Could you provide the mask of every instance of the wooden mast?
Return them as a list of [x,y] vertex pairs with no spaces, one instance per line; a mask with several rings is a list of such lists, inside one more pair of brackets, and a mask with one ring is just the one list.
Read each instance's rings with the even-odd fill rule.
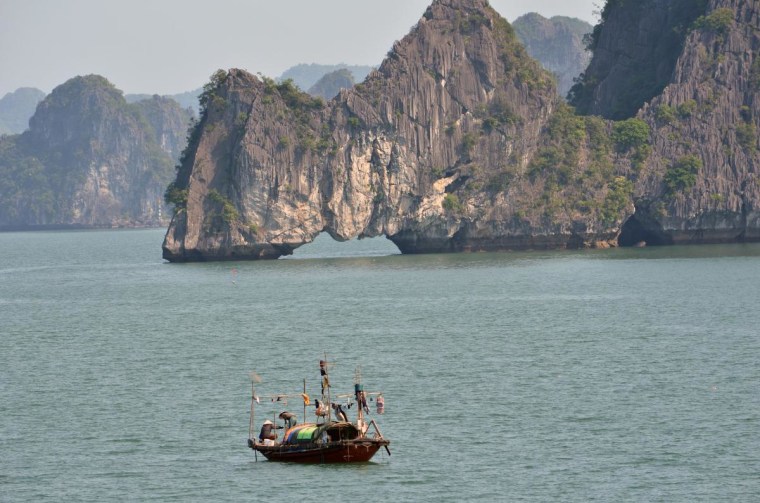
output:
[[255,394],[255,374],[252,373],[251,376],[252,393],[251,394],[251,406],[249,424],[249,437],[248,441],[249,447],[254,448],[254,453],[255,459],[257,462],[257,452],[254,447],[256,443],[256,438],[253,433],[254,419],[255,410],[254,405],[256,395]]
[[354,378],[355,394],[355,398],[357,402],[357,428],[359,431],[361,436],[364,436],[364,412],[362,404],[361,397],[360,393],[363,393],[363,389],[361,381],[361,367],[357,366],[355,370]]
[[[331,390],[330,392],[331,385],[329,379],[329,375],[328,368],[329,364],[326,352],[324,354],[325,368],[324,368],[326,380],[327,388],[327,422],[328,424],[332,422],[331,411],[332,411]],[[324,401],[324,394],[323,399]]]

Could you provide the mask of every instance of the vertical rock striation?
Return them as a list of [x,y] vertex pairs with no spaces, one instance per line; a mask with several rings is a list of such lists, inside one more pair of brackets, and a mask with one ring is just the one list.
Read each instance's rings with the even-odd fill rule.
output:
[[[477,247],[489,248],[493,226],[502,226],[500,211],[482,189],[486,182],[508,168],[524,169],[538,146],[538,139],[557,98],[552,78],[527,56],[515,37],[510,25],[482,0],[436,0],[407,37],[396,43],[379,69],[352,90],[344,90],[330,104],[316,103],[285,84],[279,86],[233,69],[209,97],[209,105],[177,185],[187,192],[186,204],[182,203],[168,232],[163,253],[168,260],[183,260],[273,257],[287,254],[325,230],[338,240],[386,234],[405,252],[441,251]],[[235,209],[235,220],[214,219],[226,205]],[[236,116],[246,120],[236,129]]]
[[[638,178],[635,189],[636,212],[621,236],[622,243],[645,241],[655,244],[686,243],[710,243],[760,239],[760,162],[758,136],[760,118],[760,3],[742,0],[715,0],[687,3],[675,11],[680,2],[648,1],[635,4],[626,3],[619,8],[605,7],[609,11],[598,35],[598,45],[589,72],[597,76],[590,110],[614,117],[620,109],[620,89],[637,82],[637,75],[630,76],[631,61],[644,55],[650,57],[645,75],[655,75],[657,83],[641,108],[633,111],[652,127],[652,154]],[[658,56],[656,52],[663,49],[660,39],[678,34],[682,41],[671,45],[671,53]],[[639,26],[635,43],[625,36],[618,38],[612,35],[630,32],[632,26]],[[608,59],[614,52],[620,56],[616,62]],[[608,69],[603,73],[594,73],[600,66]],[[622,44],[626,51],[618,51]]]
[[[326,103],[299,91],[289,82],[280,84],[237,70],[217,73],[202,95],[203,112],[186,151],[177,179],[166,193],[177,209],[162,246],[165,259],[175,261],[274,258],[285,255],[325,231],[338,240],[385,235],[405,253],[559,247],[604,247],[641,239],[654,243],[757,239],[757,83],[760,79],[757,40],[757,3],[740,0],[714,0],[696,11],[691,4],[646,0],[647,9],[617,0],[607,2],[603,23],[595,29],[596,57],[575,93],[585,110],[628,121],[614,122],[594,116],[579,116],[559,99],[552,77],[528,56],[509,25],[483,0],[435,0],[411,32],[394,45],[382,65],[363,82]],[[623,103],[612,92],[620,84],[623,93],[642,91]],[[629,70],[640,66],[646,69],[640,83]],[[653,12],[667,13],[667,23],[650,19]],[[662,34],[673,28],[684,30],[672,39]],[[668,50],[658,48],[666,37]]]

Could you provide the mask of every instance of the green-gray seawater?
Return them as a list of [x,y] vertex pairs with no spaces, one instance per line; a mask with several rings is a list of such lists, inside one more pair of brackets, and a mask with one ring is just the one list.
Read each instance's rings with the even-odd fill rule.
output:
[[[0,233],[0,501],[313,501],[319,498],[350,501],[758,501],[760,491],[760,245],[702,246],[588,251],[401,256],[385,240],[342,244],[321,237],[294,257],[270,262],[167,264],[161,259],[162,230]],[[351,389],[354,368],[360,364],[366,387],[385,391],[386,413],[376,418],[391,443],[391,457],[381,451],[372,463],[352,466],[296,465],[265,462],[246,447],[252,370],[261,375],[260,391],[300,390],[305,377],[312,395],[318,392],[318,361],[325,352],[337,363],[330,377],[337,388]],[[290,406],[302,421],[302,407]]]

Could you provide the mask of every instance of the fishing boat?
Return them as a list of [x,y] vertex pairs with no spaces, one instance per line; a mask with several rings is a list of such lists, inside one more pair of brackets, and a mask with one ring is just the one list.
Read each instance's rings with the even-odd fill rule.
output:
[[[307,417],[307,408],[312,402],[307,392],[305,379],[302,393],[281,394],[258,396],[252,383],[252,393],[248,445],[256,453],[261,453],[267,460],[306,463],[345,463],[368,462],[382,447],[390,455],[389,440],[384,438],[375,420],[366,421],[370,410],[366,401],[375,398],[378,414],[383,414],[385,402],[381,392],[365,391],[361,379],[361,373],[358,368],[354,375],[354,394],[339,394],[333,397],[328,372],[330,365],[326,359],[320,361],[321,385],[321,399],[314,400],[316,421],[295,425],[294,415],[286,410],[277,416],[285,422],[285,426],[279,426],[276,420],[265,419],[259,436],[254,435],[255,414],[256,408],[268,405],[275,407],[273,417],[277,410],[287,405],[288,400],[303,400],[303,417]],[[346,410],[356,406],[356,417],[354,421],[349,420]],[[282,439],[278,441],[277,429],[284,429]]]

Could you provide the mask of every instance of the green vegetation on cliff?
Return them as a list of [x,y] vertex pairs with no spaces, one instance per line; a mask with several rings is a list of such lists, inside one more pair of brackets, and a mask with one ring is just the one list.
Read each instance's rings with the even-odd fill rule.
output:
[[223,98],[217,94],[218,89],[225,81],[227,77],[227,72],[220,69],[210,76],[210,80],[203,87],[199,99],[200,114],[201,118],[205,117],[210,106],[214,105],[223,106]]
[[[560,213],[568,215],[576,214],[594,216],[601,222],[608,225],[620,220],[626,208],[632,204],[633,184],[640,166],[651,151],[649,126],[641,120],[633,119],[616,123],[610,123],[596,116],[579,116],[571,106],[561,104],[553,114],[543,134],[543,145],[528,166],[528,174],[535,183],[543,183],[543,193],[539,203],[544,205],[547,216],[553,217]],[[622,158],[630,158],[633,170],[626,173],[614,165]]]
[[324,102],[321,98],[312,96],[299,89],[292,80],[288,80],[278,83],[271,79],[264,77],[265,93],[268,95],[278,94],[289,108],[296,113],[302,115],[307,113],[312,110],[318,110],[324,107]]
[[618,122],[613,125],[612,138],[616,145],[618,152],[625,154],[630,154],[632,165],[636,170],[640,169],[652,151],[650,144],[650,127],[646,122],[640,119],[633,118]]
[[667,194],[672,195],[689,189],[694,186],[697,180],[697,175],[702,166],[702,162],[700,158],[694,155],[687,155],[674,162],[668,169],[665,174],[663,181],[665,185]]
[[188,194],[188,190],[185,188],[183,189],[178,186],[176,180],[169,184],[164,194],[164,199],[166,203],[172,206],[175,213],[185,209],[187,204]]
[[[317,132],[313,126],[311,113],[321,110],[325,107],[325,101],[320,97],[316,97],[304,92],[297,87],[293,81],[289,79],[279,83],[265,77],[264,79],[266,99],[277,95],[284,103],[287,109],[296,123],[295,139],[298,152],[317,151],[323,152],[333,147],[330,141],[330,130],[326,127]],[[279,138],[279,144],[283,147],[287,146],[290,141],[286,138]]]
[[[760,76],[755,34],[756,5],[751,2],[712,0],[713,16],[702,0],[612,0],[606,4],[602,26],[590,39],[597,52],[578,89],[579,108],[559,101],[551,76],[526,54],[510,25],[494,13],[486,0],[434,0],[418,24],[392,47],[379,69],[361,83],[322,106],[291,83],[261,80],[243,70],[231,70],[219,93],[227,102],[203,133],[198,149],[191,153],[189,196],[180,184],[167,195],[189,209],[176,214],[163,248],[167,260],[186,260],[279,257],[325,231],[339,239],[386,234],[404,253],[558,247],[602,247],[631,244],[760,239],[757,228],[757,159],[758,100],[748,89]],[[718,9],[735,6],[734,23]],[[318,146],[323,140],[338,152],[331,156]]]
[[[552,116],[545,130],[545,145],[540,148],[537,154],[529,164],[528,175],[535,179],[541,177],[545,179],[548,187],[553,188],[566,185],[573,180],[579,161],[579,155],[582,143],[586,140],[586,130],[584,118],[576,115],[572,107],[561,104]],[[596,145],[597,148],[604,148],[607,144]]]
[[209,209],[206,213],[205,225],[209,232],[215,233],[227,231],[230,226],[238,220],[239,214],[234,205],[229,199],[213,188],[208,194],[207,201]]
[[706,30],[714,32],[723,36],[734,23],[734,11],[729,8],[718,8],[707,15],[698,17],[693,24],[694,29]]
[[757,136],[757,128],[752,122],[743,122],[736,125],[736,134],[737,140],[744,150],[750,154],[754,154],[756,150]]

